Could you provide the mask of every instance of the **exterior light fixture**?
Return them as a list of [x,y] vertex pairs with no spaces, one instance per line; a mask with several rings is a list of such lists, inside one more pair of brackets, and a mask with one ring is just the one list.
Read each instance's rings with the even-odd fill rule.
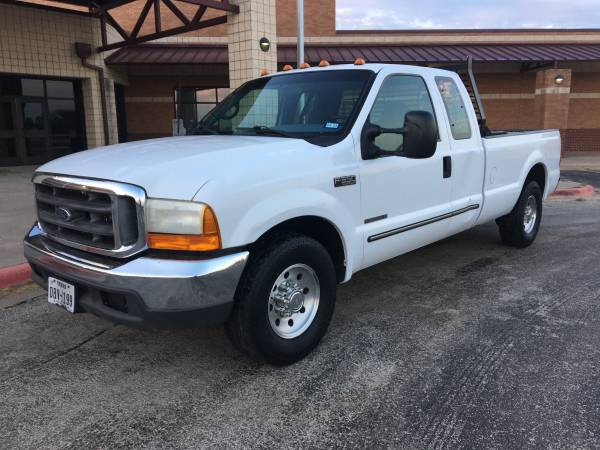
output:
[[563,75],[560,74],[556,76],[554,80],[557,85],[559,85],[563,83],[565,79]]
[[264,52],[268,52],[271,46],[270,40],[265,37],[262,37],[259,41],[259,45],[260,49]]

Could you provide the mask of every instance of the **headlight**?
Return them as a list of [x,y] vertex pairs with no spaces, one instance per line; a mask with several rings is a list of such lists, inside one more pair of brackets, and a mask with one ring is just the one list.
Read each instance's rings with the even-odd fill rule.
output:
[[206,204],[193,202],[155,199],[148,199],[146,203],[146,219],[147,241],[148,247],[155,249],[199,251],[217,250],[221,248],[221,243],[217,219],[212,209]]

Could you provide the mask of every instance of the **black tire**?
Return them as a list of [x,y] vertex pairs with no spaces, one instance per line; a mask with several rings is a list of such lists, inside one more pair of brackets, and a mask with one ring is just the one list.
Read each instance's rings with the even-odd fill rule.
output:
[[[227,335],[237,349],[257,359],[263,360],[274,365],[287,365],[302,359],[316,347],[327,330],[334,310],[336,295],[336,275],[332,260],[326,249],[317,240],[293,232],[270,237],[266,245],[261,245],[253,252],[237,289],[234,308],[226,327]],[[268,310],[271,293],[275,282],[283,271],[294,264],[302,264],[310,267],[317,276],[320,292],[318,305],[314,318],[306,330],[298,336],[286,339],[276,334],[271,324]]]
[[[510,213],[496,220],[499,230],[502,242],[506,245],[518,248],[525,248],[533,243],[539,230],[542,216],[542,191],[538,183],[534,181],[529,181],[525,186],[516,204]],[[526,211],[530,197],[535,198],[535,211],[536,213],[534,225],[528,229],[524,222]]]

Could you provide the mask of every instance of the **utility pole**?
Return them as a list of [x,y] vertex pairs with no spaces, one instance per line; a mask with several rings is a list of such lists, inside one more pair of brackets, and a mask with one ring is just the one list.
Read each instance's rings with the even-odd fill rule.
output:
[[304,0],[296,0],[297,6],[297,67],[304,63]]

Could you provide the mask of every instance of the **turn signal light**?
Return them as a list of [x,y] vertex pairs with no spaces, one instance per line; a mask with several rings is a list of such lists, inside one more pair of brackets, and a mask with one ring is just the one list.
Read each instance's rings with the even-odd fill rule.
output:
[[325,61],[324,59],[320,61],[318,65],[320,67],[325,67],[330,66],[330,64],[326,59]]
[[293,67],[291,65],[287,64],[285,65],[284,65],[282,70],[284,71],[288,71],[293,70]]
[[203,217],[202,228],[202,235],[217,236],[220,246],[220,233],[216,216],[213,210],[207,205],[204,211]]
[[147,243],[149,248],[163,250],[203,251],[217,250],[221,248],[220,243],[219,235],[183,235],[156,233],[147,233]]
[[354,65],[363,65],[365,64],[365,60],[362,58],[357,58],[354,63]]
[[302,69],[310,68],[310,64],[306,62],[303,63],[299,66],[301,70]]

